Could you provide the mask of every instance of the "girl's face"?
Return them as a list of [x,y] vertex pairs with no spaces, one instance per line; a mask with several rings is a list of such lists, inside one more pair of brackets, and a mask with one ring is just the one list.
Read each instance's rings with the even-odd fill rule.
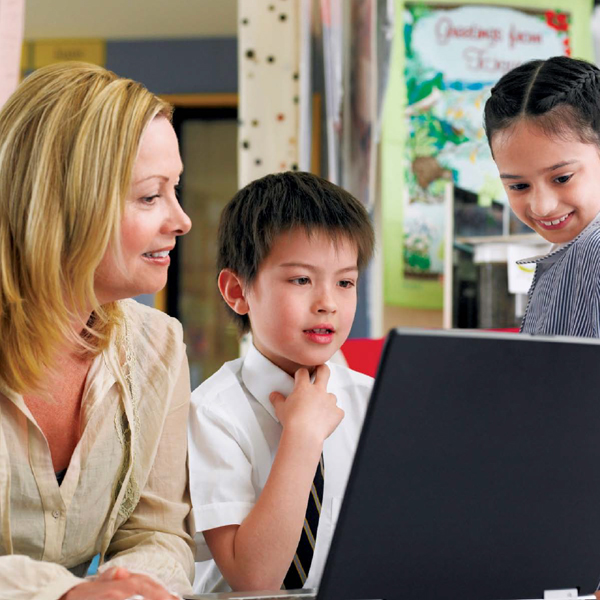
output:
[[149,124],[141,139],[137,158],[133,166],[132,182],[125,204],[121,225],[121,250],[122,260],[118,260],[112,250],[108,249],[95,273],[95,293],[101,304],[145,293],[154,293],[163,288],[166,283],[169,263],[169,252],[175,245],[176,237],[188,233],[192,223],[183,211],[176,196],[176,190],[182,170],[182,165],[176,135],[169,121],[164,116],[157,116]]
[[526,121],[520,121],[513,126],[494,134],[491,144],[494,157],[511,206],[517,217],[551,243],[560,244],[572,240],[591,222],[600,211],[600,152],[598,146],[578,141],[575,135],[567,139],[547,135],[538,126]]

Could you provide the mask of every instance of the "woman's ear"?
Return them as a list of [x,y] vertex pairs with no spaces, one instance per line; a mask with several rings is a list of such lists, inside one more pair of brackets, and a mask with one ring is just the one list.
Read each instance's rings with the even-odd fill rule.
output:
[[235,312],[240,315],[246,315],[249,309],[245,294],[244,287],[240,278],[236,273],[229,269],[224,269],[219,273],[218,280],[218,286],[223,298],[229,307]]

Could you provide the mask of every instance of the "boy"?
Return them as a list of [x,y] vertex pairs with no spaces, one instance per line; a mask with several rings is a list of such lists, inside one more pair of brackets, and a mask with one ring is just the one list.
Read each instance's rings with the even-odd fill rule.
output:
[[[374,236],[368,214],[358,201],[342,189],[309,173],[291,172],[263,177],[242,189],[224,209],[219,227],[218,286],[242,334],[251,330],[254,343],[245,357],[227,363],[193,393],[190,417],[190,482],[196,533],[201,532],[197,557],[204,561],[212,556],[230,587],[241,590],[266,590],[317,587],[322,573],[372,385],[372,379],[338,365],[324,365],[347,339],[355,313],[357,277],[372,255]],[[226,587],[212,583],[203,587],[222,590]],[[204,585],[197,580],[195,590]]]

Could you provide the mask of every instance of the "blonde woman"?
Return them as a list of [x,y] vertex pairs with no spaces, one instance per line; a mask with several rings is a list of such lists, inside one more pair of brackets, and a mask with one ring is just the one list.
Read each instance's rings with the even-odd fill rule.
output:
[[[186,475],[186,422],[189,398],[189,379],[180,323],[129,298],[138,294],[156,292],[166,284],[169,251],[192,226],[175,197],[182,166],[175,134],[170,122],[171,107],[138,84],[97,67],[76,62],[40,69],[24,81],[0,112],[0,599],[89,600],[139,598],[162,600],[187,591],[194,570],[190,539],[184,525],[189,509]],[[90,559],[101,554],[100,576],[85,578]]]

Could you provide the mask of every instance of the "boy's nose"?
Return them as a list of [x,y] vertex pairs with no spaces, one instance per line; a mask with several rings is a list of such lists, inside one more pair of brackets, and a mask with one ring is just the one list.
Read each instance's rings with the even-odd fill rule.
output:
[[332,294],[328,291],[323,290],[319,295],[316,300],[314,304],[315,312],[322,314],[328,314],[332,313],[336,311],[336,305]]

